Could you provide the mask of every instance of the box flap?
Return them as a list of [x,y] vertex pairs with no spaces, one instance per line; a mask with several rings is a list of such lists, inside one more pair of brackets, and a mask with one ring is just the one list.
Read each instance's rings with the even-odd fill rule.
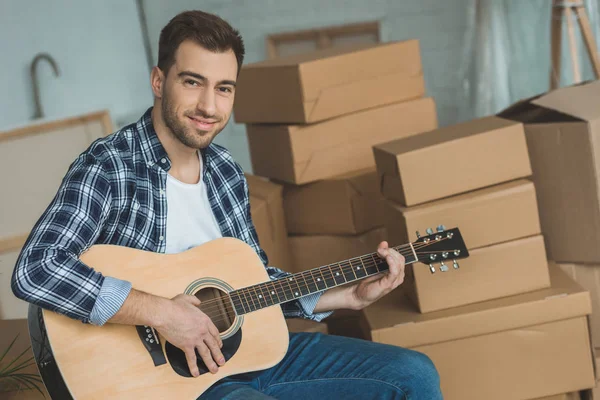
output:
[[[390,74],[383,72],[372,77],[349,78],[347,82],[337,82],[332,86],[329,81],[329,86],[316,86],[306,85],[304,94],[305,104],[305,111],[310,121],[320,121],[334,116],[393,103],[425,96],[425,85],[420,64],[411,72],[401,71]],[[391,85],[396,90],[388,90]],[[400,95],[406,92],[406,96]]]
[[372,335],[373,340],[388,342],[387,338],[393,338],[394,342],[409,348],[417,346],[453,340],[555,321],[591,314],[591,302],[589,293],[569,277],[552,262],[550,266],[551,287],[529,293],[423,314],[419,313],[402,291],[397,290],[385,296],[380,300],[363,311]]
[[387,42],[378,44],[370,43],[357,43],[337,46],[329,48],[316,50],[308,52],[283,56],[278,57],[245,65],[243,69],[262,68],[288,66],[296,66],[300,64],[324,59],[340,55],[343,55],[367,49],[388,46],[396,42]]
[[600,116],[600,107],[598,107],[598,100],[600,97],[600,81],[592,81],[594,82],[561,88],[550,92],[532,101],[533,104],[567,114],[588,121],[597,120]]
[[391,205],[408,217],[431,213],[433,209],[441,210],[456,208],[460,203],[467,204],[475,202],[479,202],[486,198],[493,199],[491,198],[505,197],[511,194],[531,190],[534,185],[532,181],[528,179],[517,179],[517,180],[504,183],[458,195],[408,207],[403,206],[395,203]]
[[448,142],[466,137],[512,126],[520,123],[493,116],[486,117],[440,128],[416,135],[398,139],[374,146],[377,149],[390,154],[396,155],[403,154],[442,143]]

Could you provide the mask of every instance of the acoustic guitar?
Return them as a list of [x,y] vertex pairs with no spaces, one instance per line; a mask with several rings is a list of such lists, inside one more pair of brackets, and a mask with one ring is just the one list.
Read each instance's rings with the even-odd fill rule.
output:
[[[200,309],[209,316],[219,330],[223,343],[222,352],[227,362],[214,374],[209,372],[202,360],[198,357],[200,377],[192,377],[184,353],[163,338],[150,326],[133,326],[109,323],[100,327],[84,323],[34,305],[29,308],[28,321],[33,352],[43,381],[52,398],[85,400],[98,399],[195,399],[217,381],[231,375],[270,368],[280,362],[287,352],[289,335],[280,304],[331,288],[360,280],[387,271],[388,265],[376,252],[316,268],[275,280],[270,279],[258,255],[247,243],[234,238],[220,238],[178,254],[162,254],[113,245],[94,245],[81,255],[81,261],[103,274],[130,281],[136,289],[169,299],[181,293],[197,296],[201,301]],[[441,271],[459,267],[457,259],[468,257],[468,252],[458,228],[446,230],[440,226],[437,232],[420,237],[414,242],[395,247],[405,258],[406,264],[422,262],[435,272],[434,262],[440,262]]]

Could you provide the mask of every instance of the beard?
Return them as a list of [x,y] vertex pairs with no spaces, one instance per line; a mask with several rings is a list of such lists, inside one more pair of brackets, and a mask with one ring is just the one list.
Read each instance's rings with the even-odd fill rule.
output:
[[198,117],[215,120],[215,131],[207,131],[196,129],[185,124],[185,122],[180,120],[177,115],[176,110],[168,95],[164,95],[161,104],[162,115],[166,126],[181,143],[188,147],[196,149],[202,149],[208,147],[216,136],[225,126],[218,127],[218,125],[223,119],[215,115],[208,115],[200,111],[192,112],[184,112],[184,118],[191,117]]

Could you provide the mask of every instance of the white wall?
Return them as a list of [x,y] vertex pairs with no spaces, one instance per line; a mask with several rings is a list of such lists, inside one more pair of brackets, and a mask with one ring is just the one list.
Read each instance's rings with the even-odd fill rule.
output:
[[58,64],[62,76],[56,78],[47,62],[40,63],[38,70],[42,108],[47,118],[52,119],[108,108],[114,121],[118,125],[135,120],[152,102],[152,95],[149,85],[149,77],[135,0],[0,0],[0,122],[0,130],[28,123],[34,112],[33,90],[29,71],[31,61],[38,52],[49,52]]

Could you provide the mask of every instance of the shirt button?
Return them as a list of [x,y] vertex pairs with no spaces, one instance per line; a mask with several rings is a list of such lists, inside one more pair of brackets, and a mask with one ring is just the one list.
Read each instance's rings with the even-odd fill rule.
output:
[[163,241],[164,240],[164,236],[161,235],[159,238],[159,241]]
[[160,189],[160,194],[163,195],[165,194],[165,190],[164,189]]
[[135,203],[133,207],[135,209],[133,210],[138,210],[140,206],[139,207],[139,203]]
[[164,158],[162,158],[161,161],[161,163],[165,164],[166,163],[166,159]]

